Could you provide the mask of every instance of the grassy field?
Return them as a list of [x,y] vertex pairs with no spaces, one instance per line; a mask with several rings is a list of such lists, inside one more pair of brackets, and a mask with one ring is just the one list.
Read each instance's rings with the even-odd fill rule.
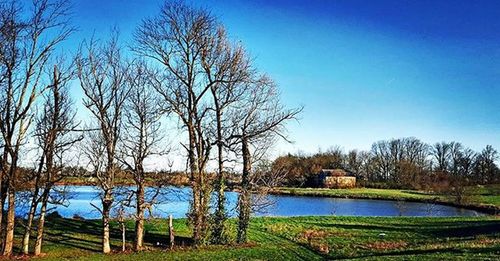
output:
[[[432,193],[421,191],[410,190],[388,189],[359,188],[347,189],[306,188],[278,188],[273,191],[279,194],[284,194],[310,196],[322,196],[337,197],[356,198],[379,199],[402,200],[427,201],[432,201],[448,203],[455,203],[455,198],[449,195]],[[490,207],[500,210],[500,184],[476,187],[469,187],[466,200],[463,204],[464,205]]]
[[[500,218],[494,216],[469,218],[420,218],[398,217],[391,218],[373,217],[328,217],[261,218],[252,219],[249,235],[250,241],[246,246],[209,246],[196,249],[189,247],[190,232],[184,219],[175,220],[174,225],[176,229],[178,247],[173,250],[166,250],[164,245],[167,239],[166,220],[152,220],[147,222],[146,242],[149,250],[139,253],[121,253],[119,239],[121,235],[117,224],[113,224],[113,247],[117,252],[110,255],[100,255],[100,222],[91,220],[74,220],[58,218],[51,219],[48,224],[48,232],[44,249],[45,255],[41,260],[195,260],[312,260],[332,259],[411,260],[431,259],[440,260],[446,259],[455,260],[498,260],[500,256]],[[130,230],[128,235],[130,241],[133,233],[133,221],[126,224]],[[234,219],[230,225],[234,231]]]

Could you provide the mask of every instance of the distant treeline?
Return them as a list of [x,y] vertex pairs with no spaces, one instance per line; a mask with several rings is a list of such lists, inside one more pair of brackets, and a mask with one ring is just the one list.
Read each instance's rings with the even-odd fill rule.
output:
[[478,152],[466,147],[458,142],[441,142],[433,144],[427,144],[416,138],[411,137],[379,141],[374,143],[369,151],[352,150],[345,153],[340,147],[334,147],[324,152],[319,152],[313,155],[291,154],[277,158],[272,165],[273,172],[280,172],[285,176],[283,185],[297,187],[310,187],[315,186],[315,177],[321,169],[330,168],[344,169],[352,175],[356,176],[359,185],[370,187],[425,189],[437,189],[455,184],[469,185],[499,183],[500,179],[500,170],[496,162],[498,158],[498,153],[490,144]]

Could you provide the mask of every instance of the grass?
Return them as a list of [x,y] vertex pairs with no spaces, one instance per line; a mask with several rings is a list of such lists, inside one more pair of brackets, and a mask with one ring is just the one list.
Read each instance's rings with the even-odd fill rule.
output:
[[[191,234],[185,219],[174,220],[178,246],[173,250],[164,250],[167,239],[167,221],[159,219],[146,222],[146,243],[149,250],[138,253],[126,253],[116,252],[110,255],[100,255],[100,221],[92,220],[76,220],[57,218],[49,220],[44,248],[45,256],[39,260],[218,260],[312,260],[335,259],[408,260],[434,259],[465,260],[479,259],[484,260],[498,260],[500,256],[500,219],[494,216],[467,218],[367,217],[299,217],[287,218],[269,217],[253,218],[249,230],[249,243],[245,245],[221,246],[208,246],[195,249],[189,246]],[[114,250],[120,251],[120,233],[117,223],[113,223],[112,244]],[[127,222],[129,243],[132,239],[133,222]],[[229,226],[231,231],[235,231],[235,220],[231,220]],[[19,234],[15,240],[21,240]]]
[[[387,189],[362,188],[344,189],[310,188],[277,188],[273,192],[280,194],[311,196],[343,197],[350,198],[382,199],[397,200],[426,201],[432,201],[446,203],[455,203],[455,198],[449,195],[413,190]],[[466,206],[470,206],[490,208],[500,210],[500,184],[494,184],[494,185],[471,187],[468,188],[467,199],[462,205]]]

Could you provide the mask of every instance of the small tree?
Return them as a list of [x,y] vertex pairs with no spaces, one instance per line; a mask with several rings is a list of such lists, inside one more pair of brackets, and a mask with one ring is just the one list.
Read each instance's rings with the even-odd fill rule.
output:
[[238,243],[244,243],[247,239],[247,232],[251,211],[251,190],[253,189],[252,178],[252,165],[255,159],[259,159],[272,144],[276,137],[281,137],[287,139],[284,135],[286,122],[293,119],[301,112],[302,108],[294,109],[286,109],[280,102],[279,95],[275,85],[268,77],[260,77],[255,81],[251,82],[245,97],[241,104],[233,113],[234,133],[231,137],[243,161],[242,172],[241,191],[238,198],[238,228],[237,239]]
[[132,174],[136,187],[135,196],[136,218],[134,247],[136,251],[142,250],[143,246],[144,224],[144,213],[155,201],[163,184],[161,180],[152,180],[149,185],[156,188],[147,200],[145,196],[146,192],[145,160],[154,155],[159,155],[167,153],[167,149],[161,149],[160,146],[161,139],[163,138],[160,120],[164,113],[158,96],[150,82],[151,76],[144,62],[136,62],[130,71],[129,78],[131,89],[129,94],[125,102],[124,113],[124,120],[120,160]]

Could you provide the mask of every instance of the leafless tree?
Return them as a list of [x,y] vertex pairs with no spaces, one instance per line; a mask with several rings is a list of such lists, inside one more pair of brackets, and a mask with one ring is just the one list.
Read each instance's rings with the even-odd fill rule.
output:
[[35,246],[35,256],[41,253],[45,214],[51,191],[55,183],[61,180],[64,176],[63,169],[66,164],[62,164],[64,153],[68,151],[75,143],[82,139],[82,135],[75,135],[74,132],[79,125],[75,122],[75,112],[72,107],[72,102],[69,96],[67,84],[74,76],[71,65],[59,71],[55,65],[51,76],[52,82],[47,88],[45,99],[41,113],[36,121],[36,127],[35,134],[40,151],[40,157],[38,165],[35,171],[33,193],[22,245],[23,254],[28,254],[30,235],[33,221],[37,208],[41,203],[41,208],[37,231],[37,240]]
[[9,200],[6,221],[1,230],[5,232],[3,242],[3,255],[12,255],[15,219],[14,212],[15,206],[16,176],[20,150],[24,144],[27,132],[33,120],[33,113],[32,108],[37,97],[43,90],[42,75],[48,61],[54,52],[57,45],[68,37],[73,30],[69,25],[69,4],[65,1],[34,0],[27,14],[23,10],[24,6],[18,0],[0,2],[0,66],[2,74],[0,78],[1,87],[0,102],[0,130],[2,134],[4,146],[0,164],[2,168],[0,198],[1,212],[2,214],[5,197]]
[[272,144],[277,137],[286,138],[285,133],[285,123],[290,120],[295,119],[302,109],[287,109],[281,104],[276,86],[268,77],[263,76],[251,82],[245,97],[238,108],[233,111],[233,120],[234,132],[231,136],[234,140],[232,145],[236,145],[242,158],[242,172],[241,191],[238,198],[238,212],[239,210],[237,241],[243,244],[247,239],[247,230],[251,213],[252,167],[254,160],[259,159]]
[[434,170],[446,173],[449,171],[451,163],[451,144],[446,142],[442,142],[434,144],[433,149],[433,153],[432,153],[436,164]]
[[[94,167],[94,173],[97,180],[97,185],[101,188],[102,217],[103,223],[102,250],[105,254],[110,252],[109,229],[110,211],[114,200],[113,193],[115,182],[115,175],[118,171],[116,159],[116,151],[122,125],[122,116],[125,100],[129,92],[128,73],[128,66],[121,54],[121,50],[117,41],[118,37],[115,32],[110,41],[103,44],[93,40],[83,43],[76,58],[77,72],[81,87],[85,96],[83,103],[91,113],[95,121],[97,133],[90,134],[89,146],[96,146],[95,151],[91,151],[91,160]],[[99,142],[105,147],[103,151],[102,148]],[[104,151],[103,155],[99,153]]]
[[352,150],[347,153],[346,158],[346,160],[345,158],[347,169],[358,179],[362,179],[361,172],[363,162],[362,161],[363,159],[360,152],[356,150]]
[[390,175],[391,168],[390,153],[390,149],[388,143],[385,141],[378,141],[372,145],[371,152],[373,156],[374,160],[374,169],[373,169],[378,180],[388,180]]
[[225,191],[225,172],[224,163],[229,159],[225,154],[225,144],[232,126],[227,115],[226,111],[240,100],[245,92],[245,85],[252,73],[252,68],[243,48],[239,45],[230,43],[226,35],[225,30],[220,24],[216,33],[209,35],[203,39],[201,54],[201,65],[207,77],[210,87],[210,91],[212,95],[211,114],[214,123],[208,126],[214,126],[208,130],[213,140],[212,145],[217,146],[217,178],[215,184],[215,190],[217,194],[217,199],[216,208],[213,217],[211,236],[211,241],[216,244],[227,243],[227,235],[225,230],[227,217]]
[[469,148],[464,148],[462,151],[460,156],[458,160],[458,171],[460,176],[470,179],[473,179],[472,174],[473,176],[474,164],[475,162],[478,154],[471,149]]
[[486,184],[489,183],[494,183],[499,181],[500,175],[500,169],[495,163],[499,158],[499,154],[491,145],[487,145],[479,154],[476,159],[475,170],[475,174],[480,183]]
[[428,145],[413,137],[406,138],[402,138],[379,141],[372,145],[371,153],[373,157],[373,169],[376,174],[376,180],[391,182],[395,184],[402,184],[406,185],[415,182],[420,174],[419,170],[426,168],[428,163],[427,160],[429,153]]
[[119,159],[132,174],[136,187],[134,192],[136,200],[135,206],[136,210],[135,240],[134,247],[137,252],[143,248],[144,223],[144,218],[145,210],[150,208],[155,201],[160,192],[163,182],[160,180],[151,181],[149,185],[156,188],[154,194],[146,200],[145,195],[146,191],[145,160],[151,156],[167,154],[168,150],[160,147],[160,143],[163,137],[160,121],[165,112],[162,108],[159,98],[151,84],[151,76],[144,62],[135,62],[130,71],[129,78],[131,89],[127,99],[125,100],[123,132]]
[[208,117],[210,112],[209,95],[212,85],[216,85],[220,79],[214,79],[204,70],[204,65],[213,63],[215,58],[204,54],[209,48],[207,39],[217,39],[216,35],[219,33],[217,23],[207,11],[191,7],[182,2],[165,2],[161,9],[160,14],[153,18],[144,20],[135,33],[136,44],[133,49],[138,55],[149,58],[159,68],[161,77],[156,77],[154,87],[174,115],[178,116],[182,127],[187,131],[188,143],[181,145],[186,149],[192,188],[192,199],[189,220],[193,227],[193,237],[195,245],[203,243],[207,236],[211,185],[205,170],[210,154],[212,145],[207,133]]

